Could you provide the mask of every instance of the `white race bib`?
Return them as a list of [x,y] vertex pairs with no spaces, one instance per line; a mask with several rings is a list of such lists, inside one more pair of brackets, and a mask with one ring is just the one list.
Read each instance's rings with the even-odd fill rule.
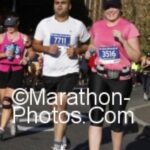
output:
[[55,44],[59,46],[63,46],[68,47],[70,46],[71,38],[71,36],[66,34],[51,34],[50,37],[50,45],[54,45]]
[[115,47],[101,47],[97,49],[99,50],[98,51],[99,61],[104,64],[109,64],[118,63],[120,61],[120,57],[119,48]]

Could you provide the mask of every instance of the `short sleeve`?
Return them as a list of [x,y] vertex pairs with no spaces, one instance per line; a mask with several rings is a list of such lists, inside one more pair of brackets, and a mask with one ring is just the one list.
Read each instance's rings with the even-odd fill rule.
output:
[[139,30],[138,30],[134,24],[130,23],[129,27],[128,28],[128,33],[127,37],[128,39],[140,36]]
[[35,29],[34,39],[41,41],[43,41],[44,37],[43,26],[43,22],[41,21],[37,26],[36,31]]
[[83,43],[87,41],[90,37],[90,35],[87,30],[84,24],[81,22],[79,34],[80,34],[79,39],[79,41]]

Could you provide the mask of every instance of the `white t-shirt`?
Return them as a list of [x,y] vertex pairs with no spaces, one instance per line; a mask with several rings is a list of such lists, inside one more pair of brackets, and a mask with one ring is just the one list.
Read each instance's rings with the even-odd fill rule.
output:
[[53,16],[42,20],[38,25],[35,32],[34,39],[41,41],[43,41],[43,46],[48,46],[53,44],[57,44],[59,47],[59,51],[58,55],[53,56],[49,54],[44,54],[43,71],[43,75],[46,76],[57,77],[65,75],[70,73],[74,73],[79,72],[78,58],[77,57],[73,58],[69,58],[67,55],[66,50],[69,46],[73,46],[77,47],[79,41],[83,43],[87,41],[88,40],[90,36],[84,24],[80,21],[71,17],[69,17],[66,21],[62,22],[58,22],[55,18],[55,16]]

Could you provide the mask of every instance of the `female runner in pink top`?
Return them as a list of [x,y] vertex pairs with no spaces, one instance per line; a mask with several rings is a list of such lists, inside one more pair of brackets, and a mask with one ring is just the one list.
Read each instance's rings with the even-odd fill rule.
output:
[[25,57],[25,47],[28,51],[29,50],[31,43],[29,40],[28,36],[18,31],[19,19],[18,17],[13,14],[11,14],[5,19],[4,24],[6,30],[7,31],[2,34],[0,34],[0,100],[2,104],[2,112],[0,128],[0,137],[2,138],[3,133],[6,126],[9,120],[11,119],[12,115],[12,94],[15,89],[20,87],[22,86],[23,74],[23,65],[27,65],[27,61]]
[[[90,150],[99,150],[101,142],[102,136],[102,130],[103,122],[105,121],[108,123],[105,117],[105,108],[107,104],[109,107],[109,111],[114,112],[116,118],[114,120],[114,115],[110,115],[109,121],[111,121],[111,129],[113,146],[113,150],[122,150],[122,146],[123,128],[124,117],[119,117],[119,112],[124,111],[127,104],[127,100],[123,100],[126,98],[130,98],[130,95],[132,87],[131,77],[130,73],[130,69],[131,61],[138,61],[140,57],[140,51],[138,39],[139,33],[136,27],[132,23],[125,19],[121,17],[121,9],[122,5],[120,0],[103,0],[103,9],[104,9],[103,13],[104,19],[96,22],[93,25],[90,32],[91,34],[91,44],[88,49],[94,49],[97,53],[95,61],[95,70],[92,68],[90,78],[89,84],[90,92],[95,92],[96,98],[93,94],[90,96],[91,108],[92,112],[91,113],[91,124],[89,128],[89,144]],[[115,97],[114,102],[111,97],[113,92],[117,92],[121,94],[122,98],[118,96]],[[105,92],[105,94],[101,97],[99,95]]]

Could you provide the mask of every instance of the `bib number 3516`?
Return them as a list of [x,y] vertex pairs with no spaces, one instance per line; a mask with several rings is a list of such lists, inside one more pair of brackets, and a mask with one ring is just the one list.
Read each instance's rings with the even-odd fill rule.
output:
[[99,56],[100,60],[106,63],[114,63],[119,61],[120,59],[120,57],[119,48],[115,47],[101,47],[103,48],[99,48]]

